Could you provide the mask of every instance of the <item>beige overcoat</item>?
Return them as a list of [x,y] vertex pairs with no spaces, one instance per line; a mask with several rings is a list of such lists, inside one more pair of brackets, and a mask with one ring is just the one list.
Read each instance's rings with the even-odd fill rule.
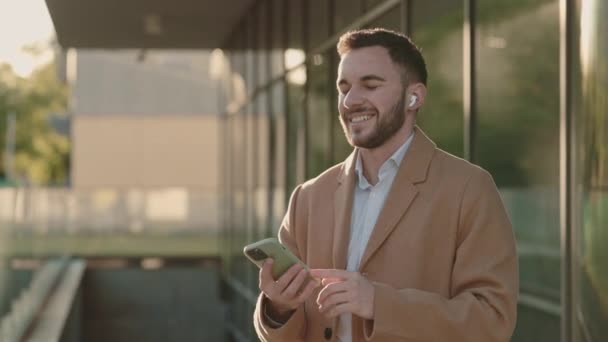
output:
[[[369,321],[353,316],[353,342],[370,341],[507,342],[515,328],[518,287],[518,264],[513,230],[493,179],[481,168],[440,150],[417,126],[415,137],[402,162],[370,238],[361,263],[360,272],[373,282],[375,288],[374,319]],[[329,169],[319,176],[297,187],[292,194],[288,210],[279,232],[279,239],[312,268],[346,269],[351,213],[356,176],[354,170],[357,153],[356,149],[345,161]],[[255,328],[261,341],[335,341],[337,319],[327,320],[318,312],[316,302],[319,288],[307,302],[299,307],[286,324],[276,330],[268,326],[262,312],[266,298],[260,294],[254,315]]]

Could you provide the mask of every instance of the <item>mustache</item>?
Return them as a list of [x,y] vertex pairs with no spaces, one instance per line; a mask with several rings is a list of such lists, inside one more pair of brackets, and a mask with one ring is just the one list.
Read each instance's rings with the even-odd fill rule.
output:
[[372,112],[372,113],[376,114],[378,113],[376,109],[371,107],[357,107],[359,108],[349,109],[345,109],[343,113],[343,116],[349,116],[366,113]]

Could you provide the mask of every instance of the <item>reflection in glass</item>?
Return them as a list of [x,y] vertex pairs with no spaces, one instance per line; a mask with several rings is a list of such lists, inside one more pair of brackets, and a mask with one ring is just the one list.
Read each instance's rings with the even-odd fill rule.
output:
[[378,18],[365,26],[365,28],[383,28],[399,32],[403,31],[402,30],[401,5],[396,5],[390,9]]
[[253,192],[252,199],[255,203],[254,218],[257,228],[255,240],[258,240],[264,237],[268,229],[267,225],[268,223],[267,219],[269,211],[268,202],[270,188],[269,175],[269,170],[271,166],[269,141],[270,137],[270,115],[268,107],[268,102],[270,93],[267,89],[263,89],[256,98],[257,104],[257,111],[254,116],[254,128],[256,137],[254,141],[256,152],[255,158],[257,159],[257,178]]
[[334,31],[341,31],[362,13],[362,8],[360,0],[352,1],[354,0],[334,0],[334,15]]
[[[244,30],[245,47],[246,45],[245,56],[245,66],[243,70],[245,77],[246,91],[249,96],[254,92],[257,86],[257,77],[258,59],[256,53],[256,37],[257,33],[254,29]],[[247,15],[247,27],[255,27],[256,18],[255,12],[252,12]]]
[[308,94],[307,98],[308,102],[308,141],[309,143],[307,161],[307,178],[314,178],[331,165],[330,155],[331,151],[330,140],[332,118],[330,105],[332,90],[329,86],[331,82],[329,72],[329,59],[327,54],[320,54],[312,56],[309,69]]
[[559,175],[559,8],[557,0],[533,0],[500,2],[484,0],[477,2],[478,23],[476,41],[477,108],[478,112],[476,151],[475,160],[493,175],[510,215],[517,239],[520,265],[520,310],[527,319],[519,319],[513,341],[558,341],[560,337],[560,273]]
[[308,30],[309,49],[313,49],[326,40],[329,35],[329,7],[330,1],[324,0],[308,0],[308,22],[307,26]]
[[[304,126],[305,90],[304,83],[300,83],[300,75],[306,75],[306,66],[302,65],[286,75],[287,83],[287,102],[288,106],[287,119],[287,173],[286,177],[287,189],[287,194],[291,194],[296,185],[303,182],[305,178],[305,124]],[[287,201],[289,196],[285,196]]]
[[271,67],[271,79],[280,76],[284,71],[285,64],[283,58],[283,47],[286,33],[284,27],[285,20],[284,9],[286,2],[282,0],[273,0],[272,5],[268,7],[272,15],[271,42],[270,59]]
[[365,12],[366,11],[368,11],[379,5],[386,0],[363,0]]
[[272,85],[272,122],[274,142],[271,146],[274,150],[273,181],[272,179],[273,188],[273,199],[271,205],[272,216],[271,221],[272,236],[276,236],[286,209],[285,203],[287,200],[286,195],[286,144],[287,134],[286,127],[285,82],[282,80]]
[[245,180],[245,187],[244,194],[245,198],[244,209],[246,236],[247,241],[255,241],[256,237],[256,222],[254,218],[253,213],[257,204],[253,200],[253,193],[256,186],[257,178],[257,166],[259,162],[257,152],[257,145],[258,133],[256,129],[256,125],[258,101],[258,96],[255,99],[247,104],[245,108],[246,110],[243,117],[244,123],[243,139],[244,141],[244,172],[243,176]]
[[256,31],[257,31],[255,39],[256,45],[255,49],[257,60],[257,87],[265,85],[269,78],[268,61],[270,43],[268,37],[268,27],[270,24],[268,16],[268,7],[272,3],[269,1],[263,1],[258,4],[256,12]]
[[[304,51],[300,49],[287,49],[284,53],[285,66],[287,70],[297,67],[304,63],[306,56]],[[304,85],[306,82],[306,68],[300,68],[287,74],[288,82],[300,85]]]
[[464,12],[461,2],[443,2],[435,0],[423,2],[414,2],[413,6],[412,39],[421,49],[427,65],[428,74],[428,93],[424,106],[418,113],[417,123],[434,141],[440,148],[457,156],[463,156],[463,104],[462,100],[463,68],[462,56],[463,36],[462,25]]
[[242,256],[241,250],[243,245],[249,240],[249,233],[247,223],[247,172],[250,167],[247,155],[247,125],[245,109],[235,115],[232,127],[233,165],[238,166],[234,168],[233,182],[234,186],[233,191],[233,225],[232,246],[231,250],[234,259],[232,276],[240,281],[246,285],[247,274],[250,272],[246,261]]
[[288,36],[287,49],[295,49],[304,50],[304,46],[303,23],[303,14],[305,10],[304,6],[305,2],[302,0],[291,0],[286,2],[287,9],[288,27]]
[[579,40],[575,46],[580,52],[574,51],[572,55],[579,59],[575,66],[574,91],[576,95],[574,112],[575,130],[575,192],[573,200],[576,232],[575,269],[575,298],[579,298],[575,305],[575,312],[578,340],[592,342],[605,340],[608,335],[608,143],[608,50],[608,43],[604,34],[608,29],[605,18],[608,13],[608,4],[604,1],[577,1],[580,20],[577,32]]

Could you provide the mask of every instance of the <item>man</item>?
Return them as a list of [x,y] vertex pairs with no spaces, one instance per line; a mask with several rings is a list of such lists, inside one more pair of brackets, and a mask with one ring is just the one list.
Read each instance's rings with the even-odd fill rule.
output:
[[[255,310],[254,325],[262,341],[468,341],[481,342],[508,341],[515,327],[518,286],[517,259],[512,229],[492,177],[480,168],[440,150],[415,124],[417,112],[425,103],[427,72],[420,50],[404,35],[381,29],[351,31],[341,37],[337,47],[341,58],[337,81],[340,118],[346,137],[355,150],[346,160],[296,188],[291,197],[288,210],[279,232],[279,239],[311,268],[310,272],[296,265],[275,281],[270,274],[272,260],[267,260],[260,272],[260,296]],[[311,275],[322,282],[310,281]]]

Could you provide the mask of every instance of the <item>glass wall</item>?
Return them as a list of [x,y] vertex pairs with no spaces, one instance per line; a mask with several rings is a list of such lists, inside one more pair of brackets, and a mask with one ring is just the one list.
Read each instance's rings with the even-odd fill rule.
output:
[[574,337],[576,341],[594,342],[605,341],[608,337],[608,164],[608,67],[608,41],[605,36],[608,26],[605,19],[608,14],[608,3],[600,0],[577,1],[576,2],[576,22],[573,46],[574,69],[572,90],[574,97],[573,105],[574,121],[573,133],[574,185],[572,193],[573,214],[575,230],[573,259],[574,289],[573,317]]
[[556,0],[537,1],[532,0],[512,2],[477,1],[478,20],[476,42],[476,71],[478,86],[476,95],[477,115],[477,135],[475,160],[493,175],[509,212],[517,239],[520,264],[520,288],[521,294],[518,325],[514,341],[558,341],[560,337],[560,273],[559,176],[559,102],[559,6]]
[[287,142],[286,111],[287,107],[285,99],[285,81],[282,79],[272,85],[271,89],[272,117],[272,133],[274,140],[270,147],[271,149],[271,158],[274,158],[272,176],[269,181],[273,187],[271,206],[272,213],[270,223],[270,227],[267,228],[271,235],[276,235],[286,209],[286,203],[288,199],[288,194],[286,189],[287,183],[286,184],[287,174],[286,170],[287,160]]
[[340,31],[349,25],[362,14],[364,13],[362,5],[361,0],[333,0],[334,14],[333,18],[334,24],[334,31]]
[[305,112],[306,100],[305,96],[306,72],[306,66],[302,65],[286,74],[287,89],[287,116],[286,120],[287,130],[287,167],[286,172],[287,192],[290,194],[297,184],[303,182],[305,177],[305,168],[306,142],[305,137],[306,131],[304,128],[306,123]]
[[402,16],[401,4],[396,4],[398,5],[393,6],[387,11],[377,18],[373,20],[367,24],[362,27],[366,28],[373,28],[380,27],[400,32],[402,31],[403,23],[404,19]]
[[335,77],[329,73],[330,67],[330,53],[320,54],[313,55],[308,64],[309,76],[307,80],[308,90],[307,88],[308,134],[307,140],[309,144],[308,149],[306,178],[314,178],[326,169],[332,164],[331,155],[331,142],[332,126],[336,117],[332,113],[338,110],[332,105],[331,96]]
[[463,17],[464,11],[462,2],[450,2],[434,0],[432,1],[417,1],[413,3],[412,9],[411,36],[414,42],[422,49],[429,73],[427,88],[428,94],[424,106],[418,114],[417,122],[428,135],[434,140],[438,147],[457,156],[463,157],[463,131],[464,127],[463,118]]
[[306,12],[302,14],[305,19],[309,19],[307,23],[315,23],[310,25],[306,25],[307,37],[307,45],[309,52],[311,48],[318,46],[326,40],[330,33],[330,19],[331,14],[330,9],[331,1],[323,0],[306,0],[307,5]]

